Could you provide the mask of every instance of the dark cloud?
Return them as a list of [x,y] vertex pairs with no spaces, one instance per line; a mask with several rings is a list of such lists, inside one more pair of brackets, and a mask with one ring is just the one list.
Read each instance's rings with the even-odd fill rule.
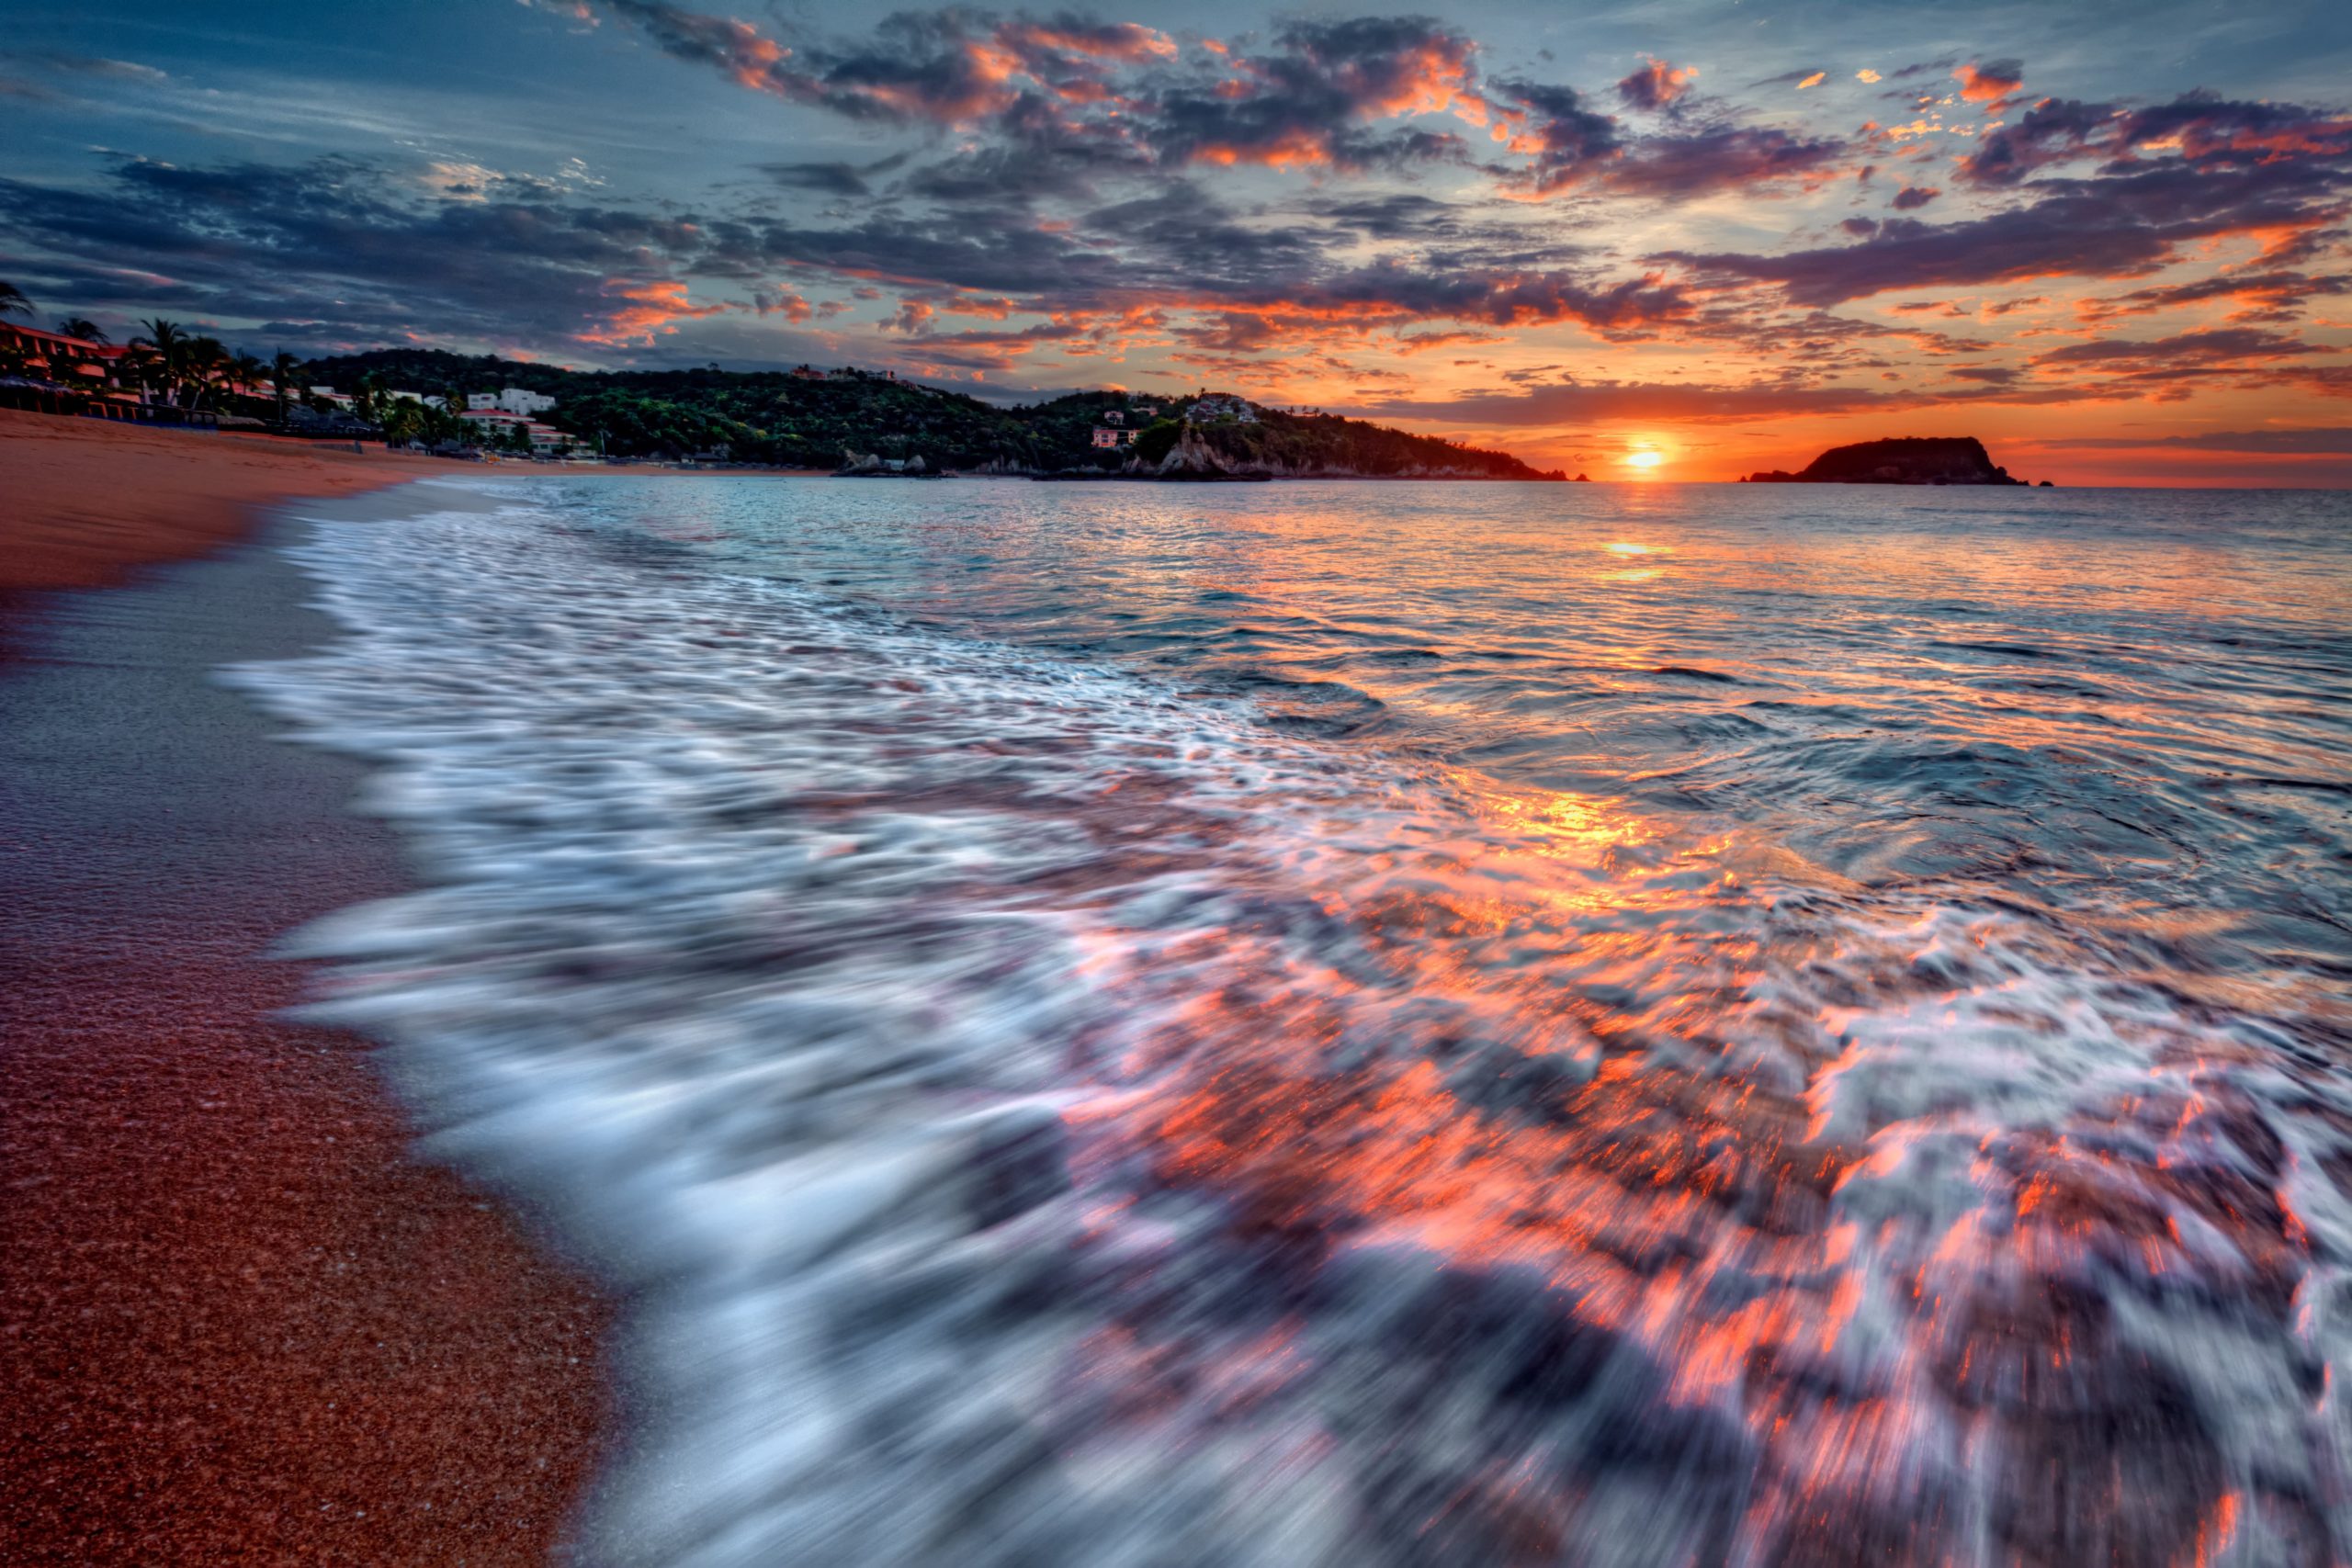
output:
[[1354,411],[1376,418],[1409,418],[1473,424],[1528,427],[1610,420],[1735,423],[1886,407],[1898,401],[1895,395],[1839,388],[1768,382],[1746,385],[1705,385],[1609,381],[1569,381],[1510,392],[1476,394],[1451,400],[1391,400]]
[[1728,189],[1748,189],[1828,173],[1841,161],[1848,148],[1840,140],[1802,137],[1775,128],[1730,127],[1702,132],[1648,137],[1627,147],[1599,174],[1599,185],[1616,195],[1686,199]]
[[758,165],[759,171],[784,187],[841,197],[862,197],[872,193],[868,179],[878,168],[874,165],[861,166],[843,161],[772,163]]
[[1475,45],[1467,36],[1427,17],[1362,17],[1348,20],[1295,20],[1278,30],[1272,51],[1229,54],[1227,67],[1208,78],[1149,87],[1141,107],[1149,142],[1162,162],[1360,168],[1460,155],[1462,144],[1457,137],[1427,132],[1371,136],[1361,128],[1374,120],[1442,112],[1478,102],[1473,85]]
[[1936,226],[1908,218],[1886,220],[1860,244],[1770,254],[1672,253],[1666,256],[1707,279],[1776,284],[1800,304],[1827,305],[1897,288],[1964,288],[2066,275],[2122,278],[2144,276],[2173,261],[2181,243],[2234,234],[2259,234],[2275,248],[2296,235],[2311,236],[2341,217],[2352,175],[2343,160],[2324,154],[2300,158],[2282,152],[2259,162],[2216,169],[2180,156],[2150,161],[2077,179],[2043,179],[2028,187],[2036,200],[1972,220]]
[[1514,80],[1494,82],[1495,113],[1510,151],[1532,158],[1532,164],[1514,175],[1537,194],[1548,194],[1583,182],[1617,153],[1622,142],[1615,119],[1588,107],[1580,95],[1569,87]]
[[2102,160],[2109,173],[2125,172],[2153,155],[2213,173],[2258,167],[2278,161],[2340,161],[2352,156],[2352,118],[2293,104],[2230,102],[2209,94],[2190,94],[2169,104],[2133,110],[2114,105],[2052,99],[2036,106],[2017,122],[1984,137],[1961,166],[1963,176],[1981,186],[2009,186],[2047,167],[2091,159]]
[[2162,310],[2220,300],[2238,301],[2242,308],[2230,318],[2234,321],[2292,320],[2305,300],[2352,295],[2352,273],[2315,275],[2290,269],[2270,269],[2224,273],[2211,277],[2134,290],[2121,295],[2084,300],[2077,309],[2086,320],[2098,321],[2156,313]]
[[1632,107],[1651,112],[1667,108],[1687,95],[1697,73],[1694,68],[1676,68],[1656,58],[1646,58],[1642,68],[1617,82],[1617,90],[1622,100]]
[[1942,193],[1936,187],[1906,186],[1899,190],[1890,204],[1898,211],[1915,210],[1934,201]]
[[2251,328],[2228,328],[2184,333],[2154,340],[2103,339],[2067,345],[2040,354],[2031,360],[2035,366],[2158,367],[2171,370],[2188,366],[2288,358],[2326,352],[2320,347],[2275,333]]
[[2352,455],[2352,427],[2322,427],[2318,428],[2200,433],[2155,438],[2109,437],[2049,440],[2041,444],[2047,447],[2072,449],[2132,449],[2157,447],[2268,455]]
[[[373,342],[419,334],[507,342],[598,342],[623,317],[647,323],[650,300],[628,294],[667,276],[702,243],[691,219],[537,200],[433,201],[416,196],[413,186],[368,163],[334,157],[287,167],[246,164],[189,168],[136,159],[113,164],[96,189],[75,189],[0,179],[0,223],[40,246],[22,269],[84,308],[170,308],[287,323],[318,322]],[[137,256],[142,272],[122,267],[123,257]]]

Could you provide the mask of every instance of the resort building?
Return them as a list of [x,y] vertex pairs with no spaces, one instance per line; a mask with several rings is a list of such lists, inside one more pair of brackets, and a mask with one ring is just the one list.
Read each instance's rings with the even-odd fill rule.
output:
[[92,383],[101,387],[116,385],[116,363],[125,351],[120,345],[104,344],[28,327],[0,322],[0,348],[21,355],[25,371],[37,378],[64,384]]
[[469,408],[458,412],[458,417],[469,422],[484,438],[510,444],[514,432],[518,429],[528,438],[534,455],[557,455],[572,448],[579,439],[571,434],[522,415],[492,406]]
[[535,415],[555,407],[558,400],[550,396],[536,393],[524,389],[510,387],[495,393],[479,392],[467,394],[467,412],[498,411],[520,416]]

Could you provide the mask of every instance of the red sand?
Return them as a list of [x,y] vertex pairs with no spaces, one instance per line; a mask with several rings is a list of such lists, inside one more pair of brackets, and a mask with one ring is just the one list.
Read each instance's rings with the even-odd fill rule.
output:
[[443,471],[484,472],[483,466],[370,449],[365,456],[330,444],[254,435],[138,426],[0,409],[0,591],[99,586],[119,580],[127,566],[198,556],[246,534],[256,504],[287,498],[347,493]]
[[[0,1563],[54,1564],[288,1562],[482,1564],[547,1562],[596,1459],[611,1405],[598,1349],[606,1316],[590,1292],[477,1190],[410,1157],[403,1119],[356,1038],[272,1019],[303,989],[301,968],[259,956],[271,939],[310,917],[401,885],[390,834],[341,810],[356,773],[338,760],[266,741],[271,726],[201,678],[198,621],[267,620],[285,639],[302,615],[251,571],[254,603],[207,609],[214,577],[49,601],[28,662],[0,670],[9,780],[0,780],[0,886],[9,905],[0,1053]],[[41,586],[109,576],[135,559],[189,554],[242,530],[258,499],[378,485],[424,467],[0,412],[0,582]]]

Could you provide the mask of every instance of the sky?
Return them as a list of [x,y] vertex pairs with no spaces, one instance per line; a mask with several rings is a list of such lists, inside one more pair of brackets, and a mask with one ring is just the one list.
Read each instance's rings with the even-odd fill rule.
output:
[[53,320],[86,316],[120,338],[157,313],[262,355],[420,344],[594,367],[865,365],[1010,402],[1100,385],[1165,393],[1207,388],[1373,418],[1608,479],[1723,479],[1878,435],[1977,434],[2015,474],[2066,483],[2352,486],[2352,6],[2282,0],[1930,4],[1752,0],[1282,9],[1216,0],[1109,10],[560,0],[60,6],[0,0],[0,271]]

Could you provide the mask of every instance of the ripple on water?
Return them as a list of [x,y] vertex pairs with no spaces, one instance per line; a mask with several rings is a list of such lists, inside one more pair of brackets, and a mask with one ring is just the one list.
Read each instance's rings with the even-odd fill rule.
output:
[[[336,918],[302,940],[337,963],[321,1010],[390,1040],[445,1152],[548,1200],[629,1287],[637,1438],[602,1492],[590,1548],[611,1562],[2324,1562],[2352,1541],[2343,1485],[2352,1095],[2335,1069],[2352,1019],[2308,969],[2164,971],[2144,919],[2108,920],[2015,874],[1847,876],[1755,827],[1392,756],[1266,724],[1255,705],[908,621],[859,601],[641,554],[522,504],[389,526],[327,524],[301,555],[350,635],[324,655],[240,673],[311,739],[379,759],[371,797],[429,857],[429,890]],[[1880,739],[1809,776],[2003,789],[2022,750]]]

